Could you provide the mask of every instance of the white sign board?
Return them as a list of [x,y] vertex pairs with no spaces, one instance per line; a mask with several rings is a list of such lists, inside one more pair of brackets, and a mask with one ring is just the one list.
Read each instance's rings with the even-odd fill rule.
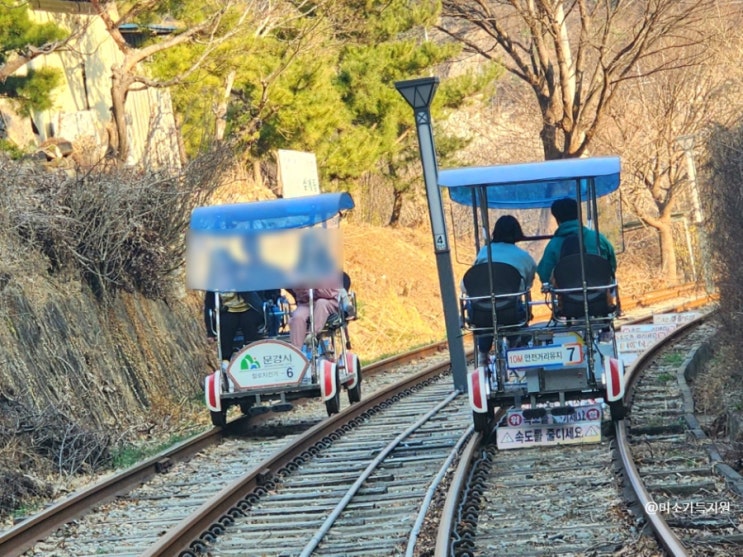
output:
[[676,328],[673,324],[667,325],[630,325],[624,326],[621,330],[616,333],[617,346],[620,353],[639,353],[644,351],[670,334]]
[[701,316],[699,312],[691,312],[669,313],[653,315],[653,323],[658,325],[667,324],[671,324],[678,326],[689,322]]
[[235,385],[235,390],[245,390],[271,388],[289,388],[299,386],[310,364],[299,349],[287,343],[274,340],[263,340],[251,344],[242,349],[234,358],[230,364],[227,371],[230,378]]
[[567,444],[596,443],[601,441],[601,430],[602,408],[600,404],[576,405],[574,413],[566,415],[554,415],[549,412],[540,417],[526,418],[522,410],[517,408],[508,411],[505,421],[506,425],[498,427],[496,433],[498,449],[508,449]]
[[601,441],[601,420],[586,422],[577,422],[562,424],[532,424],[515,427],[497,427],[497,446],[499,450],[542,446],[574,444],[597,443]]
[[583,362],[583,346],[577,342],[572,344],[552,345],[541,347],[518,349],[509,350],[507,354],[507,364],[510,369],[521,369],[534,367],[557,366],[562,366],[579,364]]
[[282,194],[284,198],[292,198],[319,194],[320,191],[316,157],[313,153],[289,150],[278,150],[279,181],[282,187]]
[[639,355],[649,349],[668,335],[676,328],[676,324],[672,323],[663,323],[659,324],[625,325],[616,334],[617,347],[620,358],[626,366],[635,361]]

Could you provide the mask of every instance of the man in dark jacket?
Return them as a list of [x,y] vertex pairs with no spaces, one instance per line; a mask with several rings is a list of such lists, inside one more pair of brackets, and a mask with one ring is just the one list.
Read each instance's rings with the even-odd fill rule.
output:
[[595,231],[581,225],[578,221],[578,209],[576,200],[571,198],[565,198],[554,201],[551,207],[551,212],[557,222],[558,227],[545,249],[542,257],[537,267],[537,272],[542,283],[551,281],[552,273],[562,254],[563,243],[567,237],[576,236],[582,229],[583,245],[586,253],[598,254],[609,261],[612,271],[615,272],[617,265],[615,251],[608,239],[599,233],[597,242],[597,235]]
[[[243,334],[243,346],[262,338],[261,329],[264,325],[263,302],[279,296],[279,291],[263,291],[261,292],[226,292],[220,293],[220,340],[221,356],[223,360],[229,360],[233,353],[234,342],[237,331],[241,330]],[[204,302],[204,319],[207,331],[207,337],[212,341],[216,341],[215,324],[212,317],[215,309],[215,292],[206,292]]]

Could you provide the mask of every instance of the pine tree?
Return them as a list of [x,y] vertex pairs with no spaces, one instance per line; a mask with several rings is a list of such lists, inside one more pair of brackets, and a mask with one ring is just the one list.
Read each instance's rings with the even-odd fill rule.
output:
[[18,103],[21,113],[28,114],[32,109],[43,110],[51,106],[50,94],[60,81],[61,77],[57,71],[43,68],[35,70],[30,70],[23,75],[13,75],[36,57],[52,52],[63,45],[68,35],[62,28],[51,23],[37,24],[30,20],[27,2],[11,0],[0,0],[0,96],[12,98]]

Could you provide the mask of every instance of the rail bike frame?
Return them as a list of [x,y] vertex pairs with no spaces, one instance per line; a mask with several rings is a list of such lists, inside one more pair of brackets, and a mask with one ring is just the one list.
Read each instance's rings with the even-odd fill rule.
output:
[[[220,366],[204,378],[205,402],[215,426],[225,426],[228,407],[239,406],[243,414],[254,415],[270,411],[279,412],[292,410],[291,400],[322,397],[329,415],[340,411],[340,391],[346,388],[351,404],[361,399],[361,369],[358,357],[352,350],[347,327],[356,312],[346,313],[339,304],[339,315],[311,340],[305,350],[293,346],[289,341],[287,304],[277,313],[283,324],[277,334],[245,345],[231,357],[221,354],[219,293],[310,287],[308,332],[314,330],[314,287],[344,287],[342,274],[331,252],[340,240],[337,224],[342,212],[354,207],[353,199],[346,193],[330,193],[312,196],[197,208],[192,213],[187,244],[186,271],[188,288],[215,293],[214,320]],[[264,308],[266,320],[276,316]],[[355,297],[351,291],[350,297],[355,307]]]
[[[589,271],[582,233],[578,235],[579,248],[576,260],[580,280],[574,288],[560,288],[553,283],[542,284],[543,302],[533,302],[527,292],[504,292],[496,288],[498,273],[488,250],[489,288],[477,298],[463,293],[461,301],[463,327],[478,335],[491,334],[495,337],[489,362],[475,362],[475,367],[468,375],[468,393],[476,430],[489,431],[496,406],[514,406],[519,414],[513,422],[532,421],[570,420],[580,402],[602,399],[608,403],[614,420],[623,418],[624,379],[622,362],[618,357],[613,320],[619,313],[617,284],[615,280],[596,285],[587,281]],[[617,190],[619,185],[620,161],[616,156],[485,167],[473,167],[444,170],[439,173],[439,184],[448,189],[452,202],[471,208],[476,253],[489,237],[491,226],[490,210],[548,209],[556,199],[571,197],[578,202],[578,221],[598,235],[598,199]],[[541,304],[549,305],[552,317],[546,322],[528,324],[529,318],[515,325],[499,323],[497,307],[500,300],[517,298],[530,317],[532,307]],[[606,315],[596,316],[589,311],[589,300],[599,290],[616,296],[616,308]],[[579,296],[585,311],[567,318],[560,315],[561,302],[567,296]],[[469,312],[475,303],[487,302],[491,314],[488,324],[473,325]],[[533,236],[525,240],[545,240],[552,236]]]

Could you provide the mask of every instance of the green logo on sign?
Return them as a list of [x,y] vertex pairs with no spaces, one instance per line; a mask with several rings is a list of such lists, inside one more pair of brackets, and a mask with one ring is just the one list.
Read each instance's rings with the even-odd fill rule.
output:
[[253,358],[250,354],[246,354],[242,360],[239,367],[243,370],[259,369],[261,367],[259,362]]

